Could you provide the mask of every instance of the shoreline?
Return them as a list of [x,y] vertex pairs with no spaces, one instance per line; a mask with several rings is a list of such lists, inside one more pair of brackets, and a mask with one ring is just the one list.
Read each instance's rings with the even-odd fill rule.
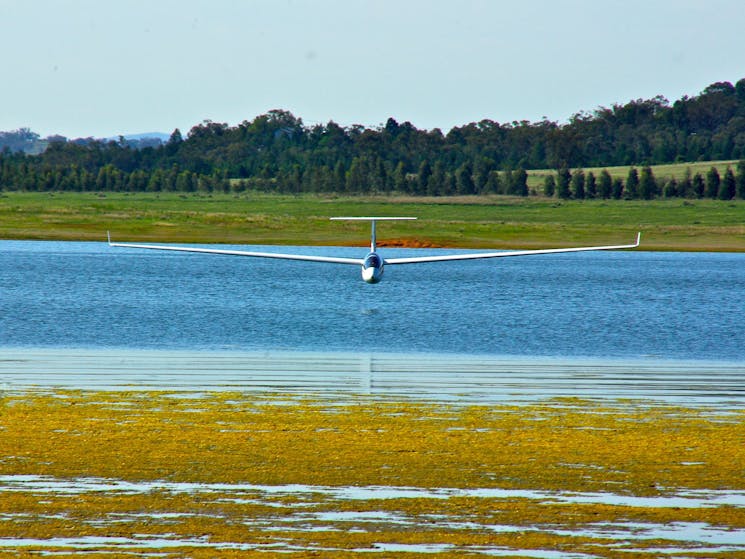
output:
[[205,349],[159,348],[135,348],[124,346],[95,347],[91,346],[8,346],[0,345],[0,364],[4,361],[2,354],[12,352],[30,352],[34,354],[60,354],[83,355],[88,354],[92,357],[129,353],[155,357],[170,357],[175,355],[185,357],[202,357],[206,356],[219,357],[288,356],[313,358],[323,356],[330,356],[355,359],[363,357],[373,357],[399,359],[421,359],[435,362],[452,361],[472,362],[481,361],[501,363],[507,366],[531,364],[538,364],[558,366],[581,366],[606,365],[623,369],[640,368],[707,370],[718,367],[745,369],[745,361],[706,359],[681,359],[661,357],[652,355],[629,358],[613,356],[605,357],[596,357],[584,355],[571,356],[563,355],[550,356],[544,355],[529,356],[517,354],[510,354],[441,352],[362,351],[289,349],[285,348],[239,349],[221,348]]
[[[283,248],[300,246],[318,248],[354,248],[367,249],[367,244],[361,241],[357,242],[341,239],[321,244],[315,244],[307,240],[299,239],[282,243],[243,242],[237,241],[224,242],[212,240],[200,240],[164,239],[160,237],[156,240],[145,238],[117,238],[117,242],[156,242],[160,244],[189,245],[224,246],[255,246]],[[490,245],[473,245],[443,244],[426,240],[410,239],[390,239],[376,242],[378,249],[407,249],[482,250],[518,250],[564,248],[564,245],[535,243],[524,246],[496,244]],[[630,250],[642,252],[685,253],[745,254],[745,245],[741,248],[725,248],[705,245],[694,247],[679,247],[658,245],[650,246],[645,246],[643,233],[641,246]],[[106,239],[78,238],[59,237],[0,237],[0,242],[48,242],[81,243],[107,243]]]
[[379,400],[397,399],[468,404],[530,403],[566,398],[604,401],[635,400],[673,405],[712,406],[730,409],[741,407],[745,401],[745,362],[665,360],[656,358],[640,359],[620,359],[505,356],[463,354],[328,352],[312,351],[260,350],[255,351],[59,348],[2,348],[0,352],[0,385],[7,391],[51,389],[73,389],[103,391],[124,391],[175,390],[181,392],[221,392],[237,390],[258,393],[305,395],[314,394],[324,398],[364,396]]
[[521,198],[492,196],[439,198],[326,196],[295,196],[252,193],[242,195],[218,194],[40,193],[6,192],[0,198],[0,239],[18,240],[105,241],[107,229],[117,241],[129,242],[334,246],[366,246],[369,242],[369,226],[328,222],[331,216],[348,215],[417,216],[418,221],[389,224],[377,232],[381,245],[412,248],[429,247],[480,249],[534,249],[630,243],[642,231],[642,246],[636,250],[694,252],[745,252],[745,223],[742,218],[745,201],[691,200],[655,200],[651,201],[599,200],[569,201],[535,197]]

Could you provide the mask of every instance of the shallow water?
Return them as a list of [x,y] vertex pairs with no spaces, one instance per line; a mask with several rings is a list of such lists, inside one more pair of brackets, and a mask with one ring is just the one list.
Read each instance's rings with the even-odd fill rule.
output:
[[0,349],[0,386],[6,390],[24,390],[32,388],[66,388],[112,390],[153,389],[188,391],[232,390],[319,394],[337,397],[342,394],[363,394],[383,398],[404,397],[436,401],[485,402],[523,402],[563,397],[648,400],[673,404],[713,406],[736,409],[745,405],[745,364],[718,362],[682,362],[659,360],[539,359],[481,356],[410,354],[375,354],[296,352],[217,352],[27,349]]
[[[216,483],[178,483],[163,481],[135,482],[95,478],[59,479],[48,476],[0,476],[0,493],[27,492],[42,500],[45,495],[66,496],[89,495],[101,492],[114,499],[118,495],[177,495],[183,493],[198,495],[201,503],[243,503],[284,509],[284,514],[245,518],[245,522],[267,533],[305,533],[349,530],[380,532],[383,527],[388,530],[417,529],[426,519],[426,529],[456,532],[491,532],[496,534],[517,533],[536,530],[569,538],[592,538],[608,549],[620,545],[627,552],[630,541],[639,546],[637,551],[664,556],[673,555],[681,551],[719,553],[745,551],[745,530],[696,522],[655,523],[651,522],[598,522],[570,528],[558,526],[521,526],[493,523],[483,524],[460,514],[420,515],[414,516],[392,510],[340,511],[335,508],[346,501],[376,500],[383,509],[387,500],[406,499],[429,499],[442,500],[462,498],[495,499],[494,505],[497,510],[502,499],[532,500],[536,503],[591,503],[617,507],[661,507],[674,509],[724,506],[745,507],[745,494],[740,491],[707,491],[660,497],[636,497],[596,493],[592,494],[490,489],[428,489],[405,487],[332,487],[293,485],[280,486]],[[38,547],[83,550],[148,550],[174,547],[247,550],[258,549],[284,552],[309,550],[332,551],[328,548],[298,548],[280,540],[272,544],[239,542],[211,541],[209,537],[195,538],[164,534],[141,534],[135,537],[86,536],[41,539],[27,538],[0,538],[0,550]],[[169,514],[142,512],[107,514],[95,523],[96,527],[118,526],[134,522],[180,522],[206,513],[194,512]],[[383,553],[404,552],[430,553],[463,551],[461,547],[442,543],[414,544],[382,542],[354,551]],[[596,555],[547,549],[522,549],[519,556],[564,559],[588,558]],[[469,545],[467,552],[496,556],[519,553],[514,548]],[[293,504],[282,499],[288,495],[302,498]],[[650,549],[643,543],[654,539],[658,547]],[[0,520],[24,521],[23,516],[0,518]],[[315,511],[318,507],[330,510]]]
[[[489,499],[529,499],[541,502],[595,504],[634,507],[691,508],[726,506],[745,507],[745,490],[714,490],[680,491],[676,494],[660,496],[645,496],[621,495],[613,493],[585,493],[493,488],[423,488],[413,487],[363,486],[335,487],[291,484],[285,485],[262,485],[250,484],[169,482],[164,480],[146,481],[130,481],[111,479],[91,478],[60,479],[49,476],[27,475],[0,475],[0,493],[20,491],[38,494],[72,495],[96,492],[126,495],[145,494],[155,491],[164,491],[170,493],[234,494],[236,499],[246,498],[255,499],[257,494],[265,498],[290,495],[324,496],[334,500],[349,501],[410,499],[420,498],[439,499],[470,497]],[[338,513],[349,514],[354,519],[366,517],[364,512]],[[344,519],[337,516],[334,520]]]

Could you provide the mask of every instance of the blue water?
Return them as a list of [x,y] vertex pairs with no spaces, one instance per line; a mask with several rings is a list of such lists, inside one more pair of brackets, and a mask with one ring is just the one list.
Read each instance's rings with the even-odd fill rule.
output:
[[[109,248],[105,243],[0,241],[0,347],[167,349],[171,350],[413,352],[558,357],[642,358],[745,361],[745,255],[710,253],[597,252],[386,267],[384,282],[373,286],[362,282],[358,268],[340,265]],[[361,257],[365,248],[283,247],[282,251]],[[454,252],[443,250],[384,249],[384,257]],[[255,250],[278,250],[274,247],[251,247]]]

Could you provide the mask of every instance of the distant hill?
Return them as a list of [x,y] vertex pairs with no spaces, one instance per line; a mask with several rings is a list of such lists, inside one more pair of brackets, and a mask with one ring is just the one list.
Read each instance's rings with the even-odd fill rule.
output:
[[148,147],[158,147],[168,141],[170,134],[158,132],[147,132],[149,133],[130,134],[106,138],[103,141],[111,141],[118,142],[123,136],[126,145],[135,149],[142,149]]
[[46,148],[46,143],[40,150],[40,136],[27,128],[21,128],[14,131],[0,132],[0,151],[6,150],[15,153],[19,152],[28,153],[39,153]]
[[13,153],[21,152],[31,155],[37,155],[43,153],[51,143],[58,142],[64,143],[71,142],[80,145],[85,145],[97,142],[118,142],[123,137],[127,146],[137,149],[148,147],[158,147],[169,140],[170,134],[158,132],[153,132],[112,136],[105,138],[96,138],[92,137],[71,139],[58,135],[52,135],[42,139],[39,135],[26,127],[12,131],[0,132],[0,151],[7,150]]
[[147,140],[156,140],[163,144],[170,138],[170,134],[158,132],[147,132],[149,133],[127,134],[122,136],[117,135],[104,138],[105,141],[118,141],[120,137],[122,137],[127,141],[133,141],[137,142]]

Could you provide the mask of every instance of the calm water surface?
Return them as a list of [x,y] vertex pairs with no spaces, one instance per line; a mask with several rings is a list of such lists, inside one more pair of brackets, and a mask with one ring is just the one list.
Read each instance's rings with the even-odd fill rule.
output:
[[[387,267],[384,282],[371,286],[361,281],[357,267],[298,262],[118,249],[99,243],[1,241],[0,246],[0,347],[105,348],[242,351],[266,350],[422,353],[544,357],[745,361],[745,254],[602,252]],[[364,248],[293,247],[288,250],[319,254],[364,255]],[[387,249],[383,255],[414,254],[417,250]],[[269,251],[277,247],[254,247]]]

